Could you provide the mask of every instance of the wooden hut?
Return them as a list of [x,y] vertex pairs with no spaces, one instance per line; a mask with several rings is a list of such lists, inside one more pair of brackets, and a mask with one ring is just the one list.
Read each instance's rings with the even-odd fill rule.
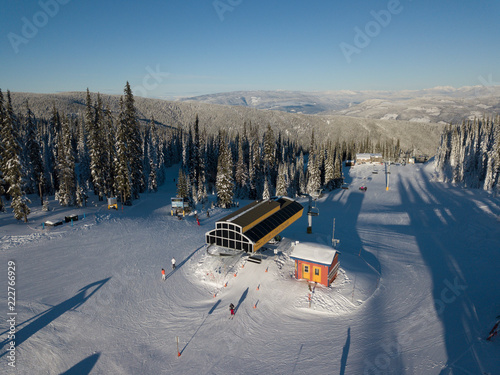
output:
[[339,252],[329,246],[319,244],[306,242],[307,243],[297,243],[292,250],[290,257],[295,261],[295,277],[298,279],[303,279],[321,284],[329,287],[335,278],[336,278],[339,266],[339,259],[338,261]]

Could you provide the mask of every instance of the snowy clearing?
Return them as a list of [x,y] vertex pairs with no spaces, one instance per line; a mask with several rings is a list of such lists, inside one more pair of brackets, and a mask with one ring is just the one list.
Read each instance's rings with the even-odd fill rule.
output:
[[[6,284],[8,261],[15,262],[16,297],[15,336],[15,370],[9,366],[9,334],[7,284],[0,298],[3,314],[0,325],[2,343],[0,372],[8,374],[62,374],[302,374],[306,373],[345,374],[497,374],[500,367],[500,339],[484,341],[500,312],[500,298],[498,265],[500,261],[500,200],[485,191],[463,189],[433,181],[433,163],[391,167],[389,175],[380,164],[376,175],[371,164],[344,170],[349,188],[326,193],[318,200],[319,216],[313,219],[313,234],[306,234],[307,214],[285,230],[276,256],[272,245],[262,252],[262,264],[246,262],[244,256],[221,258],[206,253],[203,236],[229,211],[217,208],[200,214],[201,227],[191,215],[180,221],[170,215],[170,197],[175,194],[176,167],[158,193],[145,195],[123,210],[108,210],[104,202],[95,201],[83,209],[60,207],[51,200],[52,211],[44,212],[33,203],[29,224],[14,221],[11,214],[0,214],[0,259]],[[336,219],[335,238],[340,239],[340,271],[331,288],[316,286],[309,309],[307,282],[292,279],[294,265],[289,255],[291,241],[331,243],[332,220]],[[79,221],[42,229],[42,222],[62,219],[71,214],[79,215]],[[229,303],[236,305],[235,319],[229,320]],[[177,268],[171,271],[170,258],[177,258]],[[166,281],[161,280],[160,268],[167,269]],[[358,190],[361,185],[368,186],[365,192]]]

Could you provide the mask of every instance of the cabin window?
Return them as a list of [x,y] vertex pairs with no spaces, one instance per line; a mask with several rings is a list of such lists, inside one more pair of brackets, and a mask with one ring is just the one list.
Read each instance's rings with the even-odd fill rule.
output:
[[320,274],[320,269],[319,268],[315,268],[315,275],[319,276]]
[[309,272],[309,266],[308,265],[304,265],[304,272],[307,273]]

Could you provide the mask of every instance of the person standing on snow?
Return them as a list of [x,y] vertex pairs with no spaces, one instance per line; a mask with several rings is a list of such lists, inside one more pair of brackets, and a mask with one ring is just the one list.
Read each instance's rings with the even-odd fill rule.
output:
[[161,274],[162,272],[162,280],[165,281],[166,280],[166,276],[165,271],[162,267]]
[[172,269],[175,270],[176,266],[176,262],[175,258],[172,258],[171,263],[172,261]]
[[230,312],[231,316],[230,319],[234,319],[233,318],[235,314],[234,305],[231,303],[229,307]]

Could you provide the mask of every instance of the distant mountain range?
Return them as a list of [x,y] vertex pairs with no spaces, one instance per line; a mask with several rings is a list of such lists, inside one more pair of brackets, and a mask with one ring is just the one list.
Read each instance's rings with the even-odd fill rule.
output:
[[468,86],[456,89],[452,87],[437,87],[429,89],[419,90],[387,91],[351,91],[347,90],[335,91],[313,92],[285,91],[240,91],[214,94],[178,99],[180,101],[194,101],[215,104],[249,107],[259,109],[276,110],[293,113],[332,115],[344,115],[375,119],[392,119],[423,123],[459,123],[464,119],[494,115],[500,113],[500,86]]

